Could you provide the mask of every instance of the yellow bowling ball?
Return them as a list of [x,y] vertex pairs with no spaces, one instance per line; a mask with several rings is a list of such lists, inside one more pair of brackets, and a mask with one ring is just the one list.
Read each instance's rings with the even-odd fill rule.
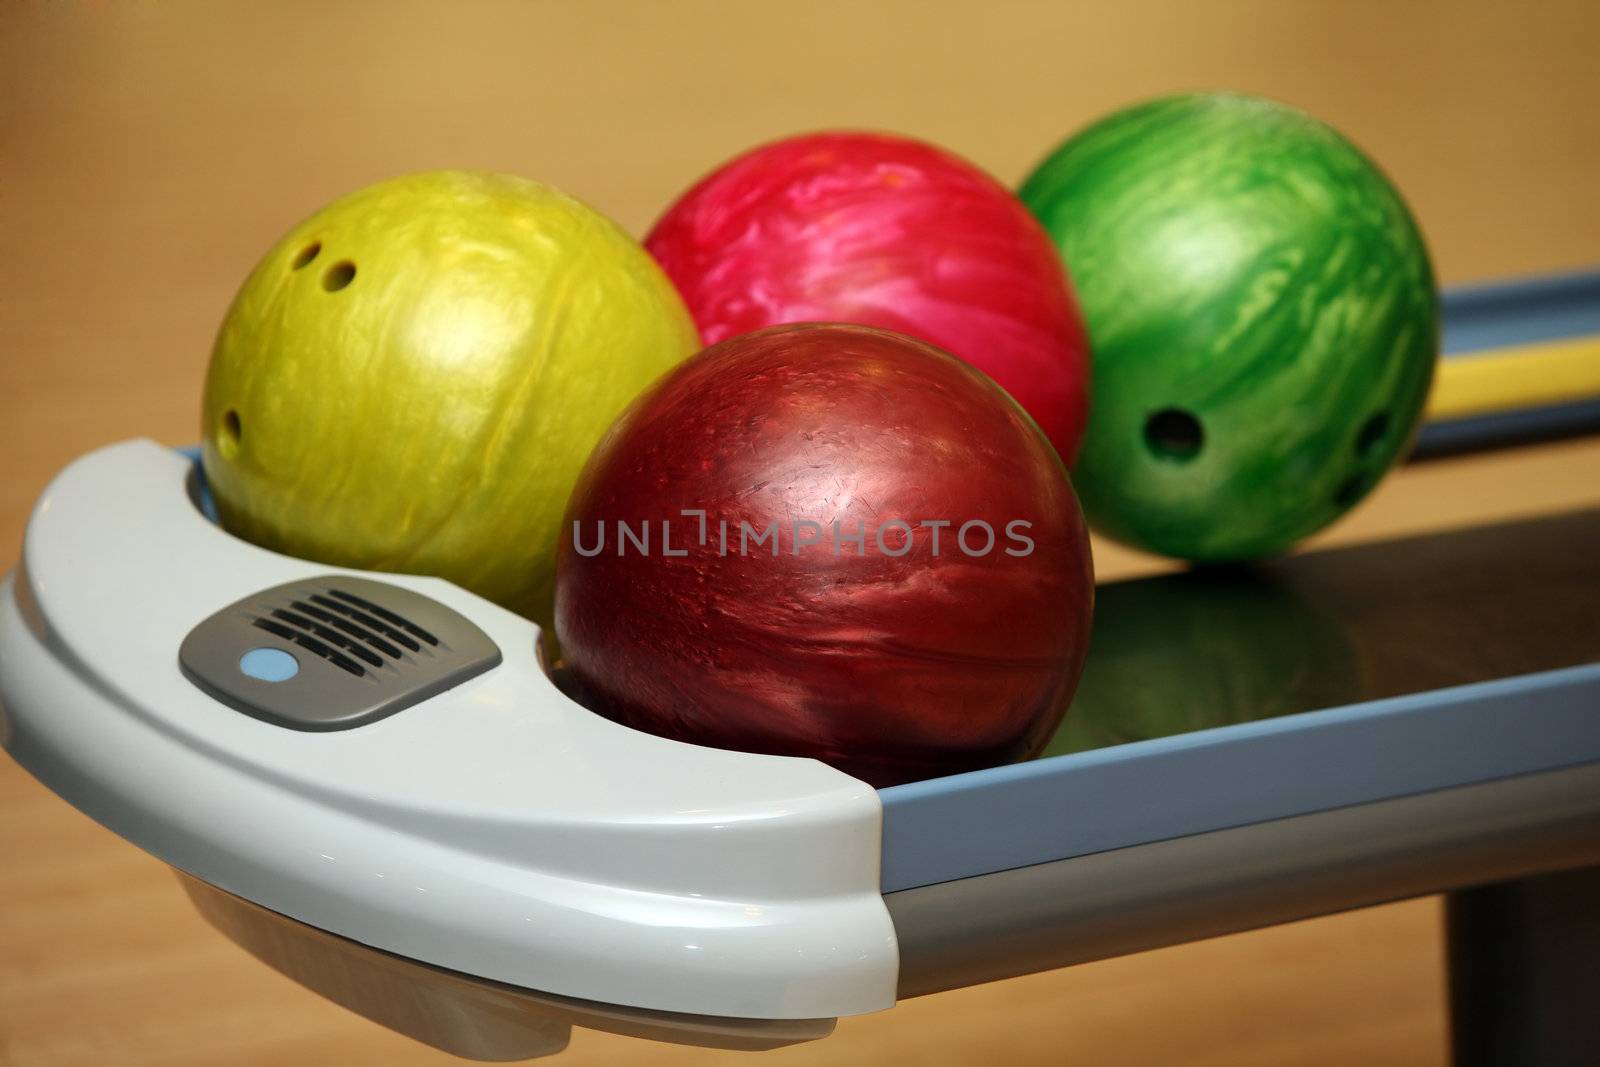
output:
[[644,250],[604,216],[549,186],[507,175],[448,171],[398,177],[348,194],[293,228],[258,264],[235,299],[217,337],[204,390],[202,460],[225,529],[278,552],[343,566],[441,576],[528,616],[549,630],[554,560],[562,514],[579,471],[602,434],[644,385],[699,347],[693,322],[671,284]]

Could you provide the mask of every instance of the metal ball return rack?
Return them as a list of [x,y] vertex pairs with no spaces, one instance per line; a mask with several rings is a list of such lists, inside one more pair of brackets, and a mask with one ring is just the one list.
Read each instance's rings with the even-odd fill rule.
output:
[[[240,543],[208,520],[194,460],[148,442],[128,442],[77,460],[47,489],[29,524],[22,564],[0,587],[0,739],[19,764],[84,812],[174,866],[203,916],[261,960],[376,1021],[463,1057],[508,1060],[559,1052],[573,1024],[668,1041],[757,1050],[826,1036],[836,1017],[881,1010],[906,997],[1424,893],[1449,891],[1458,1061],[1575,1063],[1600,1046],[1595,1018],[1600,790],[1600,511],[1294,557],[1235,572],[1203,571],[1103,586],[1085,690],[1048,759],[877,791],[817,762],[701,749],[632,732],[572,704],[541,668],[533,625],[441,580],[335,570]],[[1465,293],[1447,300],[1447,338],[1456,353],[1600,343],[1600,277],[1589,275]],[[1419,448],[1443,452],[1593,425],[1600,399],[1528,396],[1518,411],[1437,414]]]

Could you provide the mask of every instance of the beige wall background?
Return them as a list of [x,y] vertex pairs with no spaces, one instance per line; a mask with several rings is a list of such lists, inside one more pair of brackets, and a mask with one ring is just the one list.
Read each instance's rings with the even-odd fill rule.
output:
[[[1291,2],[941,3],[892,0],[757,2],[235,3],[0,0],[0,560],[15,560],[27,511],[52,471],[93,446],[140,434],[176,444],[196,438],[199,387],[214,329],[254,259],[291,223],[345,190],[399,172],[441,166],[509,170],[565,187],[641,234],[668,200],[720,159],[767,138],[828,126],[879,127],[936,140],[1013,182],[1059,139],[1098,114],[1146,96],[1189,88],[1265,92],[1338,125],[1387,167],[1417,210],[1446,283],[1600,262],[1600,4],[1573,3]],[[832,1040],[767,1056],[761,1063],[976,1062],[1123,1064],[1430,1064],[1445,1058],[1436,905],[1424,900],[913,1001],[885,1015],[845,1023]],[[441,1058],[323,1003],[249,960],[194,919],[162,867],[87,821],[0,760],[0,1064],[439,1063]],[[1582,442],[1402,471],[1325,540],[1348,540],[1595,502],[1600,446]],[[752,1059],[579,1034],[565,1063],[709,1063]],[[1150,561],[1103,548],[1101,575],[1129,574]]]

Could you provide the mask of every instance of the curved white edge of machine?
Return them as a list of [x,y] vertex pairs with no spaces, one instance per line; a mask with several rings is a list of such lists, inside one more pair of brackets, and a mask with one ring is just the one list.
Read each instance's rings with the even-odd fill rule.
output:
[[[814,760],[732,753],[655,738],[595,716],[560,693],[539,665],[535,625],[440,579],[349,571],[276,554],[233,538],[201,516],[188,495],[189,461],[147,440],[97,450],[67,467],[45,491],[28,525],[23,563],[0,595],[0,738],[20,764],[86,814],[181,870],[281,914],[401,956],[543,992],[663,1011],[756,1018],[817,1018],[875,1011],[893,1005],[899,964],[895,933],[879,890],[881,804],[873,788]],[[380,721],[344,731],[304,732],[265,723],[220,704],[183,676],[177,650],[190,629],[223,606],[275,584],[326,573],[355,573],[424,593],[469,618],[498,644],[504,660],[484,674]]]

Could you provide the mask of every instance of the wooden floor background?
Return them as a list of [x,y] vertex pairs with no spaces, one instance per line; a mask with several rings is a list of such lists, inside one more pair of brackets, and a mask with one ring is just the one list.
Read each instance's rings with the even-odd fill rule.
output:
[[[6,2],[0,8],[0,562],[16,559],[27,511],[52,472],[87,448],[136,435],[179,444],[197,437],[198,391],[215,325],[254,260],[289,225],[338,193],[394,173],[447,165],[503,169],[559,184],[641,233],[668,199],[719,159],[766,138],[823,126],[878,127],[921,135],[962,152],[1010,182],[1067,132],[1098,113],[1150,94],[1218,86],[1276,95],[1336,123],[1377,157],[1411,198],[1448,283],[1600,262],[1599,4],[1254,2],[1070,4],[877,2],[405,4]],[[1439,1065],[1445,1054],[1438,903],[1424,899],[926,998],[843,1024],[831,1040],[767,1055],[760,1063],[1366,1064]],[[438,1064],[446,1058],[364,1022],[259,966],[196,919],[164,868],[59,802],[6,760],[0,760],[0,1064]],[[1346,542],[1600,504],[1600,442],[1590,440],[1407,468],[1320,541]],[[750,1058],[577,1032],[567,1064],[709,1064]],[[1146,572],[1164,564],[1107,545],[1097,548],[1102,577]]]

